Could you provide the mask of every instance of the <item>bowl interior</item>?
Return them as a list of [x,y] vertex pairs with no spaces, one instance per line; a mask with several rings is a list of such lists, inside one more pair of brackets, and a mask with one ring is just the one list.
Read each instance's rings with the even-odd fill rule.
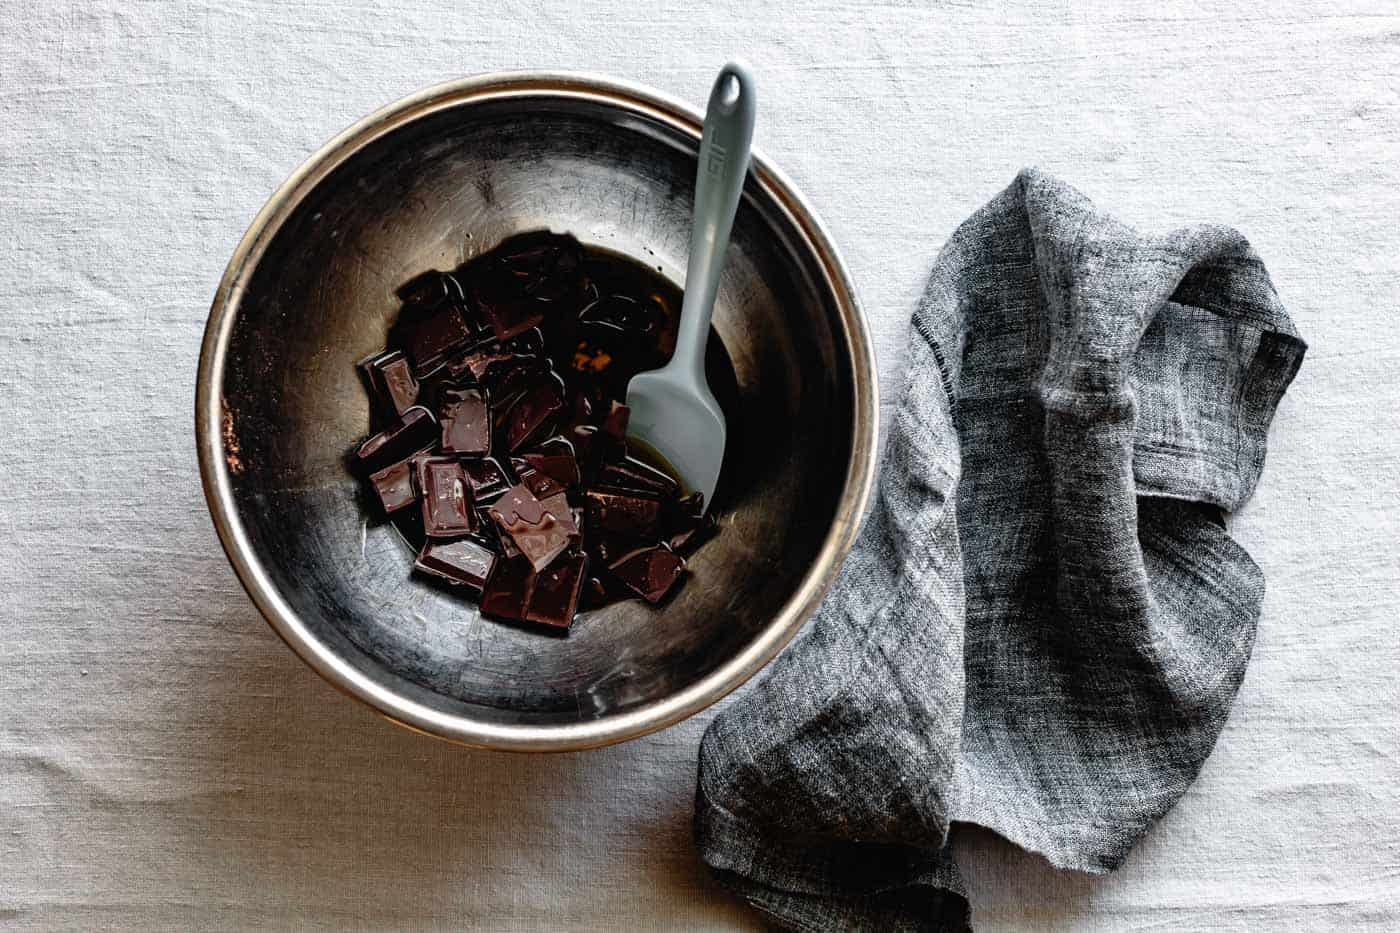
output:
[[398,309],[395,288],[426,268],[448,269],[519,231],[546,228],[637,258],[677,281],[683,279],[694,186],[696,140],[672,125],[600,103],[544,96],[477,102],[426,113],[370,142],[318,182],[280,226],[246,276],[222,359],[222,454],[234,508],[256,564],[312,636],[371,679],[434,710],[491,725],[557,726],[620,715],[663,700],[704,678],[754,640],[799,589],[831,532],[853,460],[858,417],[852,343],[815,258],[780,205],[751,178],[735,224],[713,325],[734,368],[729,417],[730,451],[717,503],[721,532],[695,554],[686,586],[658,609],[630,601],[581,615],[565,638],[484,620],[471,601],[410,574],[414,555],[392,526],[375,522],[343,460],[370,424],[369,405],[354,363],[382,346]]

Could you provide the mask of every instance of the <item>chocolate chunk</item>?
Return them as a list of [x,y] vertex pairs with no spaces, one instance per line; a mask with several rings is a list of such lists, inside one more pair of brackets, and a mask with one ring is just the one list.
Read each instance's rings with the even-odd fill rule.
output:
[[532,439],[545,433],[553,425],[565,405],[559,386],[551,381],[536,387],[520,399],[511,409],[505,425],[506,440],[510,450],[515,451],[528,444]]
[[619,442],[625,442],[627,428],[630,417],[630,408],[624,404],[614,401],[610,405],[601,425],[601,430]]
[[469,373],[475,381],[482,382],[493,369],[517,361],[535,359],[531,356],[504,351],[500,349],[500,344],[493,340],[484,345],[467,349],[451,357],[446,363],[448,374],[455,378],[460,378]]
[[488,271],[479,278],[472,289],[472,297],[479,312],[498,340],[505,340],[536,327],[544,320],[544,305],[525,293],[523,283],[506,271],[497,269]]
[[535,577],[535,572],[529,560],[523,557],[496,559],[481,595],[480,608],[483,614],[521,621],[525,621]]
[[520,484],[511,488],[491,507],[490,514],[503,539],[508,537],[537,570],[542,569],[579,537],[578,528],[562,494],[550,498],[547,504],[536,497],[526,485]]
[[427,309],[435,308],[445,301],[452,300],[460,303],[464,298],[461,286],[453,275],[435,270],[431,270],[412,279],[399,288],[396,293],[404,304],[420,306]]
[[461,306],[456,304],[445,304],[433,310],[406,309],[394,331],[395,338],[405,350],[418,377],[424,377],[441,367],[451,353],[470,343],[474,338],[474,333]]
[[455,583],[464,585],[478,592],[482,590],[496,560],[496,555],[479,541],[466,538],[447,542],[429,539],[424,545],[414,565],[418,570]]
[[590,424],[570,426],[565,435],[575,451],[575,457],[584,483],[591,483],[598,472],[601,461],[601,445],[597,443],[598,427]]
[[598,454],[604,462],[620,461],[626,454],[626,433],[631,411],[626,405],[612,400],[608,411],[603,419],[596,439],[598,443]]
[[573,422],[580,424],[587,423],[593,416],[593,403],[585,392],[580,391],[575,393],[573,404]]
[[527,620],[560,628],[568,628],[576,612],[584,578],[587,559],[583,553],[575,550],[565,552],[536,574],[533,588],[528,598],[526,616]]
[[647,336],[659,330],[662,320],[662,310],[649,300],[640,301],[627,295],[611,294],[602,297],[583,308],[578,315],[580,321],[606,325],[624,332],[629,332],[638,336]]
[[408,409],[401,418],[384,430],[364,441],[355,453],[355,461],[360,469],[370,473],[379,471],[435,444],[438,439],[438,425],[429,412],[421,407],[415,406]]
[[520,482],[529,487],[536,497],[542,500],[564,493],[565,488],[558,480],[551,476],[534,469],[529,462],[521,458],[512,458],[512,465],[515,470]]
[[713,517],[706,514],[703,493],[696,492],[684,498],[669,500],[663,506],[663,534],[672,550],[692,549],[708,537],[715,527]]
[[444,388],[440,397],[441,448],[444,452],[476,456],[489,455],[491,448],[492,423],[487,397],[481,390],[472,389]]
[[673,586],[685,569],[685,561],[663,545],[633,550],[609,565],[609,570],[627,589],[653,604],[659,602]]
[[627,449],[628,408],[621,403],[632,374],[662,365],[675,348],[680,292],[647,270],[583,248],[571,237],[539,231],[517,236],[449,273],[430,271],[415,278],[398,291],[404,304],[386,350],[362,362],[380,432],[364,442],[350,460],[353,471],[366,478],[373,496],[410,540],[425,540],[415,570],[481,593],[483,613],[565,630],[579,606],[598,606],[622,598],[664,599],[686,567],[678,553],[694,549],[716,526],[699,496],[680,497],[680,484],[645,453]]
[[405,460],[390,466],[371,475],[369,480],[378,497],[384,512],[391,513],[411,505],[415,500],[413,481],[413,472],[411,461]]
[[470,486],[462,466],[454,457],[425,457],[416,460],[418,490],[422,500],[422,513],[425,534],[429,537],[456,537],[468,534],[476,529],[476,519]]
[[512,484],[500,462],[493,458],[463,460],[462,466],[472,490],[473,498],[478,507],[488,505],[500,497]]
[[612,596],[600,578],[596,576],[590,576],[585,580],[580,597],[579,604],[580,608],[587,609],[599,608],[606,605],[612,601]]
[[548,361],[537,356],[513,354],[488,366],[478,381],[492,393],[493,398],[506,399],[513,395],[527,391],[551,380],[551,371]]
[[533,450],[523,453],[520,458],[532,469],[551,477],[564,486],[569,487],[578,485],[581,480],[580,470],[575,454],[573,444],[563,437],[555,437],[545,441]]
[[631,456],[626,456],[622,461],[604,466],[600,471],[596,480],[598,484],[623,489],[645,492],[663,499],[674,497],[679,493],[679,485],[672,477]]
[[628,491],[597,488],[588,490],[586,494],[587,510],[587,527],[590,533],[617,535],[634,538],[656,539],[659,535],[660,501],[646,494]]
[[360,367],[371,392],[376,409],[383,417],[400,417],[418,401],[420,387],[407,360],[400,351],[385,351],[362,361]]

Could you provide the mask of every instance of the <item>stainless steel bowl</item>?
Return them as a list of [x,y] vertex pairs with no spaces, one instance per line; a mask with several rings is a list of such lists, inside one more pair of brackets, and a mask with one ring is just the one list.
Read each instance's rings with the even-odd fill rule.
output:
[[661,609],[625,602],[581,616],[565,639],[482,620],[471,602],[410,577],[412,554],[391,526],[370,523],[343,456],[369,428],[368,404],[353,363],[382,345],[397,310],[395,286],[427,268],[449,268],[518,231],[546,227],[637,257],[679,281],[685,267],[701,115],[684,105],[637,86],[578,74],[514,73],[478,77],[431,88],[370,115],[318,151],[272,196],[234,252],[211,309],[198,373],[196,431],[204,488],[217,531],[240,580],[277,633],[330,683],[404,726],[471,745],[529,751],[571,750],[623,741],[672,724],[720,699],[760,669],[793,637],[832,581],[852,541],[871,487],[878,418],[876,371],[867,331],[846,271],[822,226],[789,183],[757,154],[736,222],[714,321],[737,377],[718,536],[696,553],[687,585]]

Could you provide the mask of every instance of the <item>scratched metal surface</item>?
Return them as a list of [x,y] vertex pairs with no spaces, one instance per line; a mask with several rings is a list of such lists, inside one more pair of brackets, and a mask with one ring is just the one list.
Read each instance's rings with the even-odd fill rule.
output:
[[1060,873],[981,834],[960,843],[981,929],[1395,929],[1400,919],[1400,695],[1395,607],[1400,597],[1400,224],[1400,12],[1386,2],[980,4],[723,3],[677,9],[586,0],[576,3],[287,4],[217,0],[188,5],[16,0],[0,11],[0,494],[0,926],[7,928],[375,928],[744,929],[757,923],[704,876],[687,842],[696,744],[708,715],[632,744],[586,754],[528,759],[464,751],[392,728],[327,687],[278,642],[238,589],[204,513],[191,438],[195,357],[205,312],[228,254],[265,197],[311,150],[365,112],[434,81],[498,67],[568,67],[610,72],[698,101],[725,55],[744,53],[760,77],[759,143],[813,201],[844,250],[874,327],[886,400],[899,383],[907,314],[937,248],[955,224],[1032,162],[1057,173],[1143,227],[1211,220],[1239,226],[1263,255],[1312,351],[1278,418],[1261,491],[1231,524],[1270,580],[1255,656],[1231,721],[1199,780],[1115,876],[1093,879]]
[[[847,482],[863,483],[857,440],[873,431],[872,405],[851,360],[865,358],[862,334],[843,331],[842,296],[824,287],[819,259],[767,188],[751,183],[737,214],[715,306],[711,381],[728,406],[725,475],[712,504],[720,532],[689,558],[688,581],[657,607],[630,599],[579,615],[566,638],[483,620],[472,601],[412,574],[413,552],[346,468],[345,458],[367,434],[371,408],[355,363],[380,350],[401,307],[394,290],[428,268],[450,269],[522,231],[548,228],[631,257],[680,282],[686,264],[695,170],[693,142],[616,104],[587,103],[555,93],[522,105],[517,99],[460,105],[403,125],[363,148],[305,195],[255,260],[234,309],[212,423],[223,444],[214,466],[227,472],[231,509],[248,536],[247,554],[314,637],[378,686],[469,724],[537,729],[606,721],[649,708],[653,728],[663,721],[655,706],[700,683],[783,622],[810,574],[832,573],[827,537],[850,528],[839,507],[859,517],[860,493],[843,498]],[[575,749],[636,731],[571,741]]]

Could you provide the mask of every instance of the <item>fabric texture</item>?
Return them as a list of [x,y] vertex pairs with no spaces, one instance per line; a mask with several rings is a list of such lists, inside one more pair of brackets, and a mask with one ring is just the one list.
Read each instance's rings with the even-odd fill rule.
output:
[[796,929],[960,929],[970,913],[947,843],[954,823],[979,823],[1062,868],[1109,872],[1191,784],[1221,731],[1249,660],[1264,590],[1263,573],[1228,534],[1222,516],[1247,500],[1261,476],[1270,421],[1305,352],[1258,256],[1239,233],[1221,226],[1195,226],[1152,237],[1120,224],[1058,180],[1030,169],[959,228],[942,251],[911,323],[910,358],[874,507],[838,582],[802,636],[759,686],[714,721],[701,745],[695,830],[702,856],[719,877],[779,924]]

